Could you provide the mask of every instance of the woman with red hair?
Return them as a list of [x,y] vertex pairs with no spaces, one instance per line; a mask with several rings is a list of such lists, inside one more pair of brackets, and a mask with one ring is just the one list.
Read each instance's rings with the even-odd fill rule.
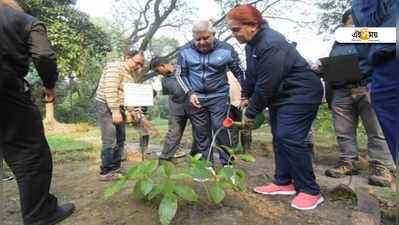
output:
[[324,200],[320,192],[320,187],[316,182],[310,154],[306,148],[305,139],[316,116],[323,93],[322,85],[319,78],[310,68],[305,59],[301,56],[293,45],[287,42],[284,36],[275,30],[271,29],[258,10],[251,5],[241,5],[231,10],[227,16],[228,27],[239,43],[246,43],[246,56],[247,66],[246,77],[242,87],[242,106],[247,105],[244,121],[245,126],[253,123],[255,116],[267,107],[269,108],[275,158],[275,170],[274,181],[268,185],[254,188],[255,192],[267,195],[296,195],[296,189],[300,192],[291,202],[292,207],[302,210],[314,209]]

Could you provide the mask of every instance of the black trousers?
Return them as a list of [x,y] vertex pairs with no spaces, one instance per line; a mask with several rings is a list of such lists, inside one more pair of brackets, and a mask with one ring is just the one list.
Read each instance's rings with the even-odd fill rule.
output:
[[29,93],[24,92],[23,87],[23,81],[21,87],[21,80],[17,78],[7,77],[1,74],[0,79],[2,84],[6,83],[8,85],[1,85],[0,107],[1,111],[0,122],[0,149],[3,153],[5,160],[14,174],[19,187],[21,211],[25,225],[33,224],[42,219],[46,218],[57,210],[58,206],[56,197],[49,194],[52,172],[52,160],[49,147],[44,135],[44,129],[42,123],[42,119],[38,108],[32,101]]
[[172,114],[169,115],[168,127],[168,131],[165,138],[165,142],[163,148],[162,153],[160,157],[162,159],[168,159],[173,158],[175,154],[181,141],[185,128],[187,122],[189,118],[190,117],[186,114],[182,115],[176,115],[172,113]]
[[[249,128],[248,130],[244,130],[239,127],[232,126],[234,127],[230,128],[229,127],[232,141],[232,147],[237,147],[240,139],[241,139],[241,145],[243,149],[243,152],[246,153],[250,151],[250,149],[252,141],[252,132]],[[241,121],[242,119],[242,111],[235,107],[236,106],[231,105],[229,113],[229,117],[235,121]]]

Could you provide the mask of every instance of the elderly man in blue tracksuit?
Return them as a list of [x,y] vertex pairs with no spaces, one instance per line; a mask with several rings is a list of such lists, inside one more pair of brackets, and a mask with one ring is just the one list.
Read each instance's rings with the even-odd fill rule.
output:
[[[399,116],[398,112],[399,94],[398,88],[399,84],[399,71],[397,62],[395,62],[396,56],[396,47],[393,42],[392,44],[357,44],[356,46],[360,55],[366,58],[373,67],[371,90],[371,97],[372,105],[376,112],[389,147],[391,153],[394,160],[397,161],[396,150],[398,145],[399,127]],[[371,1],[357,0],[353,0],[352,7],[352,15],[354,23],[357,27],[395,27],[397,14],[397,0],[375,0]]]
[[[190,104],[189,111],[194,131],[194,137],[196,148],[202,155],[201,160],[207,160],[211,146],[211,134],[216,132],[218,128],[222,127],[222,122],[228,115],[229,105],[229,86],[227,78],[227,69],[229,68],[235,76],[240,79],[243,74],[238,56],[232,46],[215,38],[215,31],[208,21],[200,21],[193,26],[193,35],[194,39],[183,46],[179,52],[176,68],[176,76],[179,83],[185,92],[189,97]],[[219,145],[231,146],[231,139],[227,129],[222,129],[216,138],[216,144]],[[225,151],[219,151],[220,158],[222,165],[229,165],[229,154]],[[212,153],[209,159],[213,161]]]

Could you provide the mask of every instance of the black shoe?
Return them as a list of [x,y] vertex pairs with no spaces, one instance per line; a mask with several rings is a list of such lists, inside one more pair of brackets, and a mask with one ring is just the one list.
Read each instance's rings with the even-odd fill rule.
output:
[[66,204],[59,206],[57,210],[53,215],[46,219],[42,220],[37,223],[33,224],[36,225],[53,225],[58,223],[70,216],[74,211],[75,209],[75,205],[71,203],[66,203]]

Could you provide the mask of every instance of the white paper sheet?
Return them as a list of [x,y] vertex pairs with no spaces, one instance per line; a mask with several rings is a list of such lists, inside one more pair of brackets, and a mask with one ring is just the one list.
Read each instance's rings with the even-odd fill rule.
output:
[[148,84],[124,83],[124,106],[152,106],[153,104],[153,90],[152,85]]

